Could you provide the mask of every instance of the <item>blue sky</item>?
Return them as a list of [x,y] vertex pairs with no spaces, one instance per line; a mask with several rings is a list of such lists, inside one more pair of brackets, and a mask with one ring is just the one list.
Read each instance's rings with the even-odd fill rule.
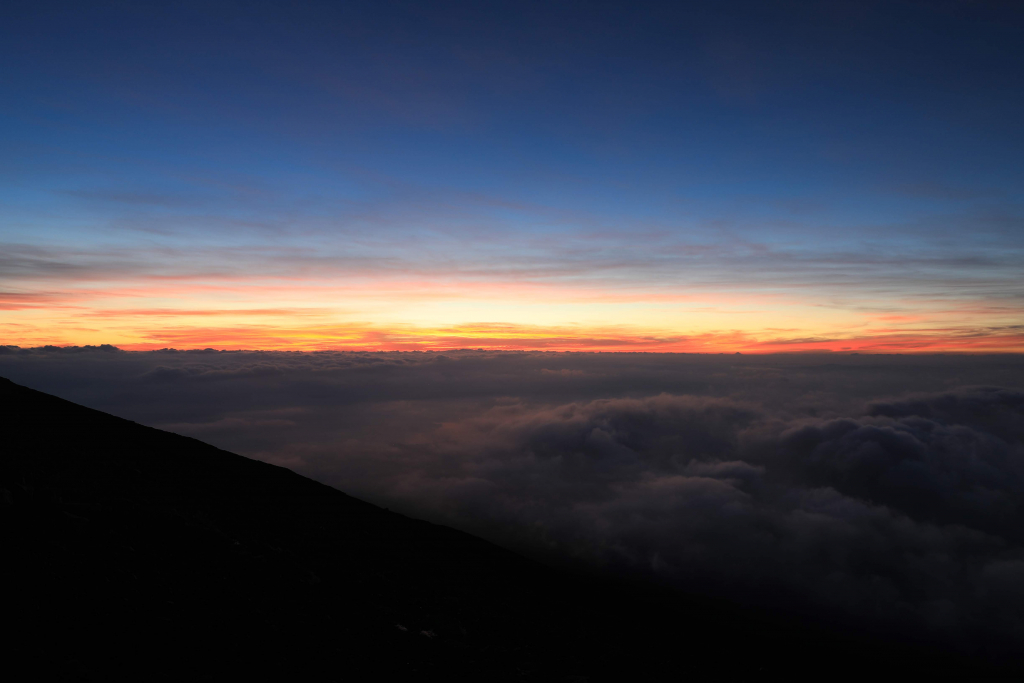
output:
[[[222,307],[209,292],[210,279],[228,278],[240,292],[228,303],[239,310],[260,305],[267,274],[292,282],[296,300],[320,285],[367,292],[396,306],[386,315],[369,303],[324,316],[330,326],[432,326],[430,315],[411,315],[398,301],[400,285],[437,290],[438,326],[471,324],[625,326],[635,333],[715,334],[767,341],[763,320],[701,321],[673,308],[664,329],[632,313],[665,296],[706,296],[707,307],[784,295],[800,312],[802,336],[861,336],[857,307],[927,318],[883,334],[976,334],[1021,320],[1024,53],[1019,40],[1024,14],[1012,4],[955,2],[607,3],[38,3],[6,4],[2,17],[0,95],[0,237],[8,254],[0,275],[12,301],[48,300],[47,311],[10,307],[12,341],[76,343],[114,334],[121,343],[161,343],[144,322],[117,331],[78,325],[80,312],[137,310],[138,300],[167,311]],[[581,288],[589,300],[630,295],[630,310],[571,308]],[[180,292],[146,290],[157,278],[183,282]],[[539,310],[542,301],[566,303],[568,310]],[[73,321],[82,332],[56,338]],[[272,297],[288,299],[279,282]]]

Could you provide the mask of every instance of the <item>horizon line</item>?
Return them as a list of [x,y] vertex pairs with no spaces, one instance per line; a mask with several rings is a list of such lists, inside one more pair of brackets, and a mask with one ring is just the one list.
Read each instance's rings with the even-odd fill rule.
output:
[[180,353],[390,353],[444,353],[463,352],[486,353],[600,354],[613,355],[737,355],[760,356],[828,355],[853,356],[861,355],[880,356],[905,355],[923,356],[931,355],[982,356],[1013,355],[1024,355],[1024,351],[932,350],[883,351],[875,350],[836,350],[821,348],[769,351],[707,351],[559,349],[460,347],[418,349],[344,348],[291,349],[287,348],[232,348],[199,347],[185,348],[170,347],[154,348],[125,348],[112,344],[48,344],[36,346],[22,346],[14,344],[0,344],[0,355],[14,348],[20,351],[71,350],[77,349],[86,352],[145,353],[173,352]]

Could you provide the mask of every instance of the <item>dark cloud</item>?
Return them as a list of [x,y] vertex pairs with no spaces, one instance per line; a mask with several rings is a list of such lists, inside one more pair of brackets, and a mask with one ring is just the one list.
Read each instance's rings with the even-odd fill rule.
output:
[[913,416],[920,416],[944,425],[957,424],[982,424],[986,430],[994,433],[1005,439],[1019,441],[1024,440],[1024,422],[1020,419],[1024,408],[1024,392],[996,387],[978,387],[958,391],[907,397],[896,401],[876,401],[869,405],[868,414],[893,418],[905,418]]
[[919,417],[816,420],[793,427],[731,400],[662,395],[644,399],[606,399],[539,409],[500,405],[480,417],[445,424],[419,452],[430,465],[395,474],[393,490],[427,509],[444,511],[448,521],[515,545],[651,576],[691,589],[715,591],[745,601],[797,609],[825,610],[871,626],[978,645],[978,638],[1007,645],[1023,632],[1015,615],[993,634],[984,594],[1011,611],[1012,581],[993,577],[1012,573],[1024,557],[1019,543],[1022,443],[1008,443],[969,424],[942,427]]
[[6,349],[0,356],[0,375],[131,419],[188,434],[243,454],[286,465],[368,500],[474,532],[540,558],[653,579],[688,590],[978,651],[1010,653],[1024,630],[1024,358],[1017,356],[788,355],[748,356],[455,351],[442,353],[322,353],[178,351],[131,353],[100,349]]
[[[780,440],[780,468],[788,468],[795,478],[809,485],[828,486],[850,496],[890,506],[917,520],[947,524],[962,523],[1009,538],[1020,539],[1024,493],[1024,429],[1024,395],[1018,391],[982,389],[937,395],[873,408],[901,414],[898,418],[883,417],[847,418],[796,427],[783,434]],[[932,420],[928,409],[938,405],[941,417]],[[921,414],[912,412],[915,407],[921,408]]]

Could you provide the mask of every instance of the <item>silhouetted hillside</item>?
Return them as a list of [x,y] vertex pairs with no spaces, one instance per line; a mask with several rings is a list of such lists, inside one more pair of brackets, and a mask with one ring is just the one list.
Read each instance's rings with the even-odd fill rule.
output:
[[641,680],[677,680],[694,674],[740,680],[772,674],[829,676],[906,669],[921,673],[961,673],[978,662],[945,658],[935,652],[817,631],[748,615],[669,592],[562,574],[466,534],[392,513],[281,468],[234,455],[189,438],[146,427],[0,380],[5,429],[0,474],[6,560],[5,621],[19,632],[7,664],[29,666],[36,677],[100,680],[116,678],[181,680],[268,677],[289,680],[383,680],[398,674],[412,680],[611,680],[633,673]]

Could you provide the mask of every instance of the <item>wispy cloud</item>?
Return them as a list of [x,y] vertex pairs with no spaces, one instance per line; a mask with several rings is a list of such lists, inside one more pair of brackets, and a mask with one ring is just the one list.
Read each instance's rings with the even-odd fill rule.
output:
[[[857,247],[749,242],[692,243],[654,232],[643,242],[622,231],[491,238],[468,242],[447,238],[435,242],[374,239],[355,243],[321,234],[309,236],[304,245],[141,243],[70,247],[7,243],[0,258],[1,305],[12,314],[7,331],[33,329],[31,337],[16,335],[11,342],[77,341],[46,335],[84,325],[111,335],[101,341],[132,345],[171,344],[287,348],[432,345],[507,348],[793,349],[826,347],[951,349],[1020,348],[1015,336],[985,332],[967,339],[965,330],[993,330],[1024,317],[1024,284],[1018,252],[980,247],[952,251],[920,245],[887,250],[873,244]],[[215,316],[234,319],[229,328],[211,328],[197,321]],[[177,327],[156,328],[145,321],[158,317],[180,321]],[[774,338],[772,327],[803,331],[790,339]]]

